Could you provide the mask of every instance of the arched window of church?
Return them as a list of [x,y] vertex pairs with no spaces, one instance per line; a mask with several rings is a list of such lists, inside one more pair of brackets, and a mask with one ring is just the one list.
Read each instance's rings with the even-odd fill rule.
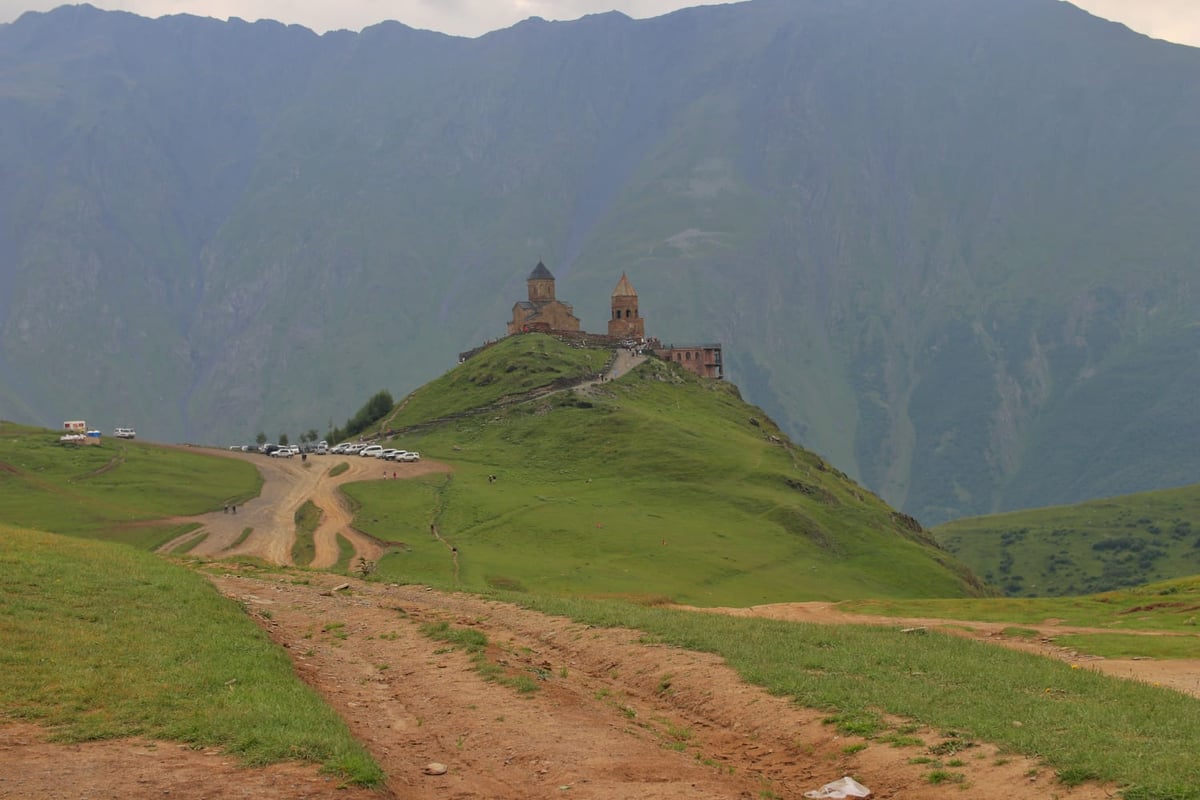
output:
[[692,355],[690,351],[688,351],[685,355],[685,359],[687,360],[691,360]]

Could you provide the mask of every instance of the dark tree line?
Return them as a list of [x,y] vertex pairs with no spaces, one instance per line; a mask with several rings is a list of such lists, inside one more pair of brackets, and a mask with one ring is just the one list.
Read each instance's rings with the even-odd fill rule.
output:
[[327,434],[326,439],[331,443],[344,441],[361,433],[383,419],[393,408],[395,404],[390,392],[382,390],[370,398],[367,402],[354,416],[347,420],[344,427],[335,427]]

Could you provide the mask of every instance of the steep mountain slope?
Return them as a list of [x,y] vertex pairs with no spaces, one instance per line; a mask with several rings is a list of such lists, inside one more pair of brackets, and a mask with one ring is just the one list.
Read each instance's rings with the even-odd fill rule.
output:
[[757,1],[692,9],[641,22],[611,13],[568,23],[528,22],[470,41],[389,24],[319,37],[302,28],[170,17],[155,21],[80,6],[25,16],[0,30],[0,415],[52,424],[79,415],[135,425],[150,437],[211,440],[326,427],[381,384],[400,394],[441,373],[458,352],[499,334],[532,264],[543,257],[589,330],[603,329],[609,292],[624,269],[637,287],[650,332],[667,340],[721,340],[728,374],[789,433],[900,507],[926,521],[1200,481],[1190,401],[1200,389],[1197,308],[1200,194],[1200,52],[1152,41],[1054,0]]
[[743,402],[732,384],[700,380],[673,364],[652,358],[618,379],[591,383],[596,355],[537,333],[507,339],[415,392],[383,426],[401,431],[393,443],[453,465],[453,474],[401,481],[372,481],[348,486],[358,508],[356,527],[401,547],[378,565],[381,574],[400,580],[432,581],[475,589],[498,588],[738,606],[787,600],[979,595],[984,589],[972,575],[940,549],[915,521],[898,513],[813,454],[791,444],[762,411]]

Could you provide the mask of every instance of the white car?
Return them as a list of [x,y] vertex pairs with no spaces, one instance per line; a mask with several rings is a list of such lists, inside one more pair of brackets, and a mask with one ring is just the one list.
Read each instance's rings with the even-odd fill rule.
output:
[[136,433],[133,428],[123,427],[117,427],[114,432],[115,437],[127,439],[136,439]]
[[366,457],[375,457],[382,452],[384,448],[380,445],[370,445],[361,449],[358,453],[359,456]]
[[273,450],[268,454],[272,457],[283,458],[292,458],[294,455],[290,447],[280,447],[280,448]]
[[420,453],[415,451],[401,451],[394,460],[405,462],[416,462],[420,460]]

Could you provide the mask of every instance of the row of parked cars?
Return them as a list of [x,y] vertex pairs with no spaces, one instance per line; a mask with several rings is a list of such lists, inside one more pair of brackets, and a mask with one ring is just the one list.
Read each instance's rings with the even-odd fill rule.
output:
[[368,443],[344,443],[334,447],[329,451],[334,454],[356,455],[364,457],[374,457],[379,459],[403,462],[416,462],[420,460],[420,453],[396,448],[386,448],[381,445]]
[[234,445],[229,447],[230,451],[256,452],[274,457],[290,457],[303,454],[324,455],[330,452],[327,443],[323,441],[317,444],[300,446],[294,445],[283,445],[271,443],[260,445]]

